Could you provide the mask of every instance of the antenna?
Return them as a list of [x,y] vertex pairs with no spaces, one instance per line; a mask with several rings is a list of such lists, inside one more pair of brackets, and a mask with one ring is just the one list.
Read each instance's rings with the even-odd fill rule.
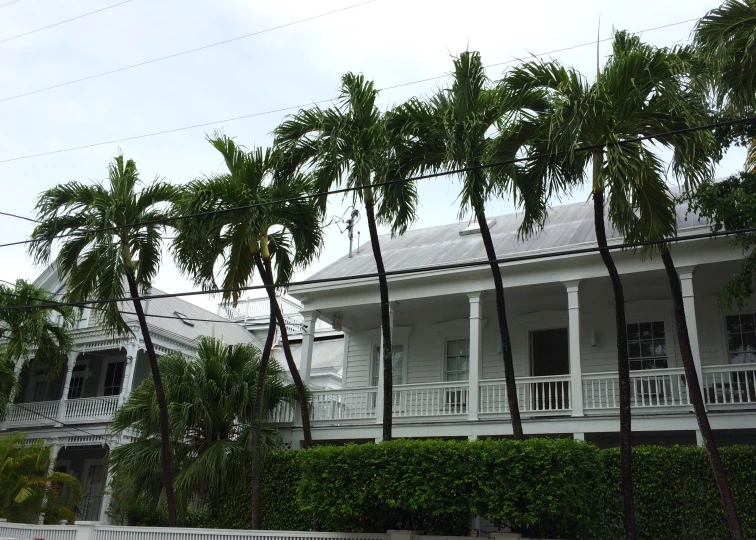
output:
[[349,219],[346,222],[346,229],[348,233],[349,247],[348,258],[352,258],[352,250],[354,234],[354,228],[359,219],[360,215],[358,209],[353,209]]

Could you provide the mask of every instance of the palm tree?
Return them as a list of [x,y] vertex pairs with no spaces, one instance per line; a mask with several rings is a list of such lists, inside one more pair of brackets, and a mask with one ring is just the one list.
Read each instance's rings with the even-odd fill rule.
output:
[[[256,390],[259,380],[260,350],[251,345],[227,345],[213,337],[202,337],[199,342],[196,358],[190,358],[176,352],[160,357],[159,362],[169,406],[169,427],[176,474],[174,483],[180,516],[185,516],[190,500],[198,496],[206,499],[212,494],[220,494],[246,473],[251,445],[253,410],[259,406],[265,418],[283,403],[293,403],[298,398],[295,387],[286,383],[286,371],[274,360],[269,361],[262,402],[256,402]],[[161,425],[153,378],[147,378],[129,396],[125,403],[116,412],[110,427],[116,436],[128,430],[132,432],[135,440],[110,451],[107,462],[114,474],[115,498],[121,504],[133,503],[140,498],[154,507],[160,499],[164,489],[158,464]],[[263,433],[265,439],[264,450],[272,447],[278,440],[275,430],[265,429]]]
[[[45,364],[50,366],[50,375],[54,376],[64,364],[73,344],[71,333],[75,320],[74,309],[65,305],[54,306],[54,297],[46,290],[19,279],[13,286],[0,284],[0,337],[4,339],[0,343],[0,415],[4,412],[7,405],[14,397],[18,383],[15,367],[19,361],[37,365]],[[32,306],[36,304],[46,306],[34,309],[13,309],[19,306]]]
[[[725,0],[720,7],[711,10],[699,20],[694,30],[694,44],[704,67],[703,72],[706,86],[714,98],[714,107],[732,117],[740,114],[751,115],[756,108],[756,48],[756,3],[752,0]],[[756,172],[756,143],[753,139],[753,130],[746,128],[747,135],[751,137],[745,167],[746,172]]]
[[[217,133],[208,139],[224,158],[228,172],[189,183],[176,207],[177,212],[184,214],[204,213],[202,217],[183,222],[173,245],[173,250],[178,267],[204,289],[224,288],[223,300],[236,304],[241,293],[240,288],[250,284],[256,272],[266,287],[271,309],[271,324],[260,367],[257,403],[262,403],[261,397],[275,328],[277,322],[288,367],[297,390],[302,417],[305,446],[311,445],[310,415],[307,393],[290,349],[287,328],[276,295],[276,284],[287,284],[296,270],[306,267],[319,253],[322,243],[320,215],[315,203],[312,199],[297,200],[281,204],[269,204],[275,201],[305,196],[312,191],[310,178],[297,173],[283,174],[276,169],[278,156],[269,149],[258,148],[249,152],[224,135]],[[259,436],[262,410],[256,410],[253,419],[253,527],[260,527],[260,476],[262,461]],[[221,283],[216,281],[216,264],[221,259]],[[241,205],[261,205],[238,211],[228,211]]]
[[496,159],[514,158],[514,153],[508,154],[516,145],[494,144],[497,140],[491,133],[496,132],[502,137],[512,138],[510,125],[504,122],[510,111],[511,102],[506,93],[491,85],[486,75],[479,53],[467,51],[455,58],[451,85],[432,96],[428,102],[413,99],[393,110],[388,116],[390,133],[402,143],[395,145],[401,170],[414,173],[446,170],[465,169],[458,175],[462,182],[459,214],[461,218],[471,213],[478,225],[494,281],[498,323],[501,342],[508,402],[514,437],[520,439],[523,435],[515,377],[511,341],[509,332],[503,282],[485,211],[485,204],[490,197],[501,195],[514,188],[511,168],[488,169],[479,167],[496,154]]
[[[628,241],[667,238],[675,233],[675,205],[666,183],[664,164],[648,143],[622,141],[707,123],[705,102],[689,85],[688,50],[654,48],[623,32],[617,32],[614,37],[613,54],[590,85],[578,72],[554,62],[531,61],[512,70],[503,84],[519,99],[525,129],[529,134],[525,152],[533,158],[520,172],[520,183],[538,193],[543,193],[542,181],[573,183],[585,181],[585,172],[590,161],[592,173],[590,177],[597,243],[600,248],[607,248],[604,207],[608,205],[608,218],[614,229]],[[626,537],[637,538],[631,470],[630,377],[623,287],[612,256],[608,249],[599,252],[609,274],[614,293],[620,397],[620,454]],[[655,145],[672,150],[671,170],[687,186],[695,185],[712,173],[708,157],[711,146],[711,134],[696,132],[655,139]],[[532,227],[544,222],[546,208],[541,206],[541,212],[525,217],[524,226]],[[697,376],[690,356],[686,361],[686,376],[691,380]],[[706,418],[702,408],[696,411],[700,422]],[[663,258],[671,262],[669,253],[663,250]],[[580,147],[591,147],[591,153],[580,151]]]
[[[43,192],[35,206],[40,223],[33,231],[29,251],[37,264],[50,264],[53,244],[59,235],[63,238],[55,263],[59,274],[67,281],[66,296],[67,301],[85,303],[91,299],[104,300],[124,297],[126,282],[136,313],[150,364],[162,420],[161,457],[169,520],[173,527],[176,522],[176,507],[173,491],[171,455],[169,447],[167,407],[155,351],[139,296],[149,291],[160,264],[161,236],[168,213],[161,206],[175,199],[177,191],[173,186],[158,181],[143,187],[134,161],[118,155],[109,166],[109,187],[101,184],[87,185],[77,182],[62,184]],[[100,313],[103,326],[115,335],[128,335],[133,333],[122,317],[116,301],[92,306]]]
[[[293,169],[312,168],[316,190],[322,193],[344,183],[353,191],[353,201],[355,205],[360,201],[364,203],[372,249],[378,275],[383,356],[383,372],[384,380],[382,438],[387,441],[392,439],[393,384],[393,356],[388,285],[378,236],[377,223],[389,224],[393,233],[402,234],[414,220],[417,197],[415,186],[410,182],[378,186],[387,180],[396,178],[401,174],[392,158],[393,152],[384,117],[376,106],[378,93],[372,81],[366,81],[363,75],[347,73],[342,78],[338,101],[330,108],[324,109],[314,106],[289,117],[274,130],[276,147],[280,147]],[[320,200],[321,212],[326,211],[326,196]]]
[[29,523],[36,523],[41,513],[49,523],[58,523],[62,518],[73,524],[75,518],[74,509],[82,494],[81,486],[78,480],[71,475],[59,472],[51,472],[52,446],[45,446],[44,441],[40,439],[28,441],[25,433],[16,432],[0,437],[0,517],[12,522]]

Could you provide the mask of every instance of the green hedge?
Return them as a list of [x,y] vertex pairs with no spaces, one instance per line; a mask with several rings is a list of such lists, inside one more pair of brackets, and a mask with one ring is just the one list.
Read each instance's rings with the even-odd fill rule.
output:
[[[600,450],[594,445],[569,439],[531,439],[523,441],[499,440],[469,442],[396,440],[388,443],[314,448],[308,450],[272,453],[266,460],[263,482],[263,526],[272,530],[329,530],[347,532],[384,532],[389,529],[414,529],[436,534],[468,535],[472,516],[479,515],[535,537],[612,539],[622,537],[622,510],[617,449]],[[633,449],[636,514],[642,539],[728,539],[725,516],[704,449],[679,445],[674,447],[648,446]],[[747,538],[756,538],[756,446],[722,447],[722,455]],[[248,529],[251,513],[249,481],[245,480],[236,490],[215,498],[208,511],[192,515],[192,526]]]

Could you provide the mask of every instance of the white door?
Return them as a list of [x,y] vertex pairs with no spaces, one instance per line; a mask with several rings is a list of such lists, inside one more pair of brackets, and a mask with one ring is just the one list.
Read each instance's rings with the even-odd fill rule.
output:
[[89,521],[98,521],[100,514],[100,509],[104,487],[105,471],[101,460],[91,461],[87,460],[85,464],[83,478],[83,495],[80,504],[79,514],[83,517],[79,519]]

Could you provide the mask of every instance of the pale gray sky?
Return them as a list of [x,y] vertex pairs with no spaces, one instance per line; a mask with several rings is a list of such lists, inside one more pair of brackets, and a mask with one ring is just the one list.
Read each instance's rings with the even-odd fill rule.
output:
[[[344,0],[269,2],[246,0],[134,0],[90,16],[9,41],[4,39],[118,3],[123,0],[22,0],[0,9],[0,135],[0,210],[30,216],[38,193],[61,182],[105,179],[107,163],[121,148],[127,158],[135,159],[144,179],[159,177],[181,184],[208,172],[223,170],[218,154],[204,141],[204,133],[220,128],[248,147],[271,144],[270,132],[290,110],[199,128],[26,159],[15,158],[290,107],[333,97],[341,75],[347,71],[362,72],[381,88],[443,75],[451,69],[450,55],[468,49],[480,51],[486,66],[595,41],[600,20],[602,38],[610,37],[612,28],[636,31],[697,18],[720,3],[715,0],[639,0],[633,1],[583,0],[483,1],[377,0],[354,8],[204,50],[15,99],[9,97],[240,36],[361,3]],[[421,205],[417,228],[455,221],[457,184],[445,179],[420,182]],[[21,247],[0,251],[0,280],[35,279],[42,269],[34,267]],[[551,56],[591,77],[597,64],[595,44],[555,53]],[[444,78],[390,89],[380,94],[383,108],[411,97],[431,93]],[[643,33],[644,40],[657,45],[670,45],[688,40],[693,22]],[[345,255],[347,238],[331,226],[322,258],[300,278]],[[167,257],[155,285],[172,293],[192,289]],[[0,243],[27,238],[32,224],[0,215]],[[743,151],[733,150],[720,166],[719,175],[738,171],[742,163]],[[512,211],[509,201],[495,201],[489,205],[489,215]],[[199,296],[186,299],[214,311],[215,300]],[[499,79],[506,64],[489,68],[489,77]],[[347,205],[335,200],[332,213],[341,214]],[[363,243],[368,235],[364,219],[359,226]],[[587,193],[576,193],[572,200],[584,200]],[[601,43],[602,55],[609,51],[609,43]]]

